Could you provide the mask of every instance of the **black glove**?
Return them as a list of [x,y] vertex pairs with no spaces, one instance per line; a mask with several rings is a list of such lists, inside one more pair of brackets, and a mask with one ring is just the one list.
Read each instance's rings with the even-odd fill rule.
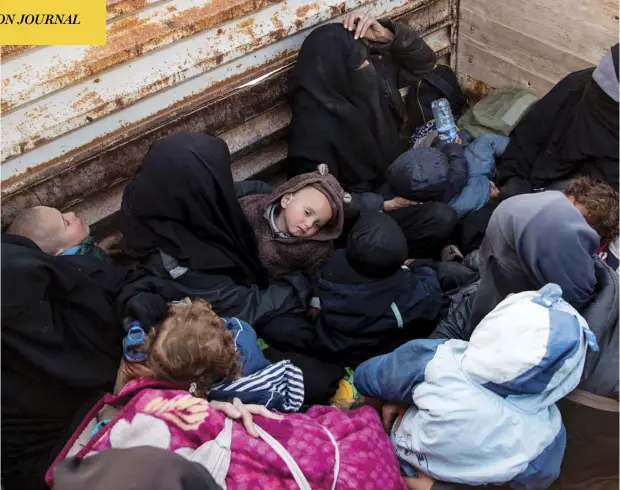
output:
[[[167,314],[168,308],[167,304],[163,298],[157,294],[144,292],[138,294],[130,299],[127,304],[125,310],[125,316],[138,321],[146,334],[152,326],[157,324],[163,320]],[[128,329],[129,322],[123,321],[124,329]]]

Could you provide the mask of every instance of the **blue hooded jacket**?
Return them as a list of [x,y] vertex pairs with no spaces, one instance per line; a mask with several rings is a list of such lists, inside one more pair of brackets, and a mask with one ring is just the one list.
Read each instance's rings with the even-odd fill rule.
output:
[[537,292],[524,292],[509,296],[482,320],[469,341],[437,339],[412,340],[392,353],[374,358],[360,365],[355,372],[355,386],[363,395],[410,404],[409,408],[393,427],[391,437],[404,471],[411,475],[417,468],[435,479],[470,485],[499,484],[507,483],[517,489],[533,490],[548,488],[558,476],[566,445],[566,434],[556,402],[577,387],[584,367],[587,347],[597,349],[596,339],[583,318],[561,298],[561,288],[549,283]]
[[495,158],[503,154],[510,140],[508,136],[484,133],[465,148],[464,152],[467,163],[468,173],[467,181],[461,192],[448,203],[456,211],[459,218],[467,215],[481,208],[489,201],[490,195],[491,178],[495,170]]

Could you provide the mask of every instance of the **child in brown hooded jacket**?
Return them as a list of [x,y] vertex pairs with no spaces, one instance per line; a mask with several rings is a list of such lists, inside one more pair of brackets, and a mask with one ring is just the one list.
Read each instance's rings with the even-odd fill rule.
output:
[[350,195],[345,193],[335,178],[330,174],[326,165],[321,163],[315,172],[299,175],[282,184],[271,195],[254,195],[242,197],[239,201],[246,217],[253,228],[257,239],[260,259],[271,276],[275,277],[295,271],[301,271],[310,277],[314,277],[315,269],[329,258],[333,250],[333,241],[342,233],[344,221],[343,203],[350,202]]

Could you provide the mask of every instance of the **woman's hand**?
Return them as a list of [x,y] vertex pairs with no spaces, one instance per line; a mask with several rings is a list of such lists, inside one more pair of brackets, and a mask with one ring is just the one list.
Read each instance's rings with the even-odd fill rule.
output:
[[390,42],[393,38],[393,32],[384,27],[377,21],[375,17],[368,13],[349,13],[344,17],[343,24],[345,28],[350,31],[354,31],[355,29],[354,39],[366,39],[370,41],[381,42]]
[[123,237],[122,233],[118,231],[106,237],[100,242],[97,244],[106,254],[111,255],[116,255],[122,253],[123,251],[121,246]]
[[240,419],[249,435],[257,439],[258,435],[254,427],[252,415],[259,415],[267,418],[279,420],[285,419],[283,416],[270,412],[265,406],[252,404],[245,405],[238,398],[234,398],[232,403],[216,401],[210,401],[209,403],[214,409],[223,413],[228,417],[235,420]]
[[420,203],[413,201],[400,197],[396,197],[392,199],[384,202],[383,209],[385,212],[389,212],[408,207],[420,204]]

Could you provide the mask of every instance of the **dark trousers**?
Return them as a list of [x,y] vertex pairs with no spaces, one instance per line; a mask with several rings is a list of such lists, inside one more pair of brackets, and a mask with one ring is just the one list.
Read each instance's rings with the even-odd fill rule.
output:
[[279,316],[269,321],[258,329],[259,336],[267,342],[270,346],[264,353],[268,360],[275,362],[282,360],[289,360],[303,371],[304,381],[304,404],[308,405],[317,404],[327,404],[329,398],[333,396],[338,388],[339,380],[344,377],[345,371],[343,367],[320,360],[318,341],[314,324],[304,314],[289,314]]
[[409,258],[419,259],[424,258],[439,259],[442,247],[449,244],[449,240],[457,224],[458,219],[455,211],[447,204],[436,202],[432,202],[401,209],[388,213],[399,225],[406,237],[409,251]]

